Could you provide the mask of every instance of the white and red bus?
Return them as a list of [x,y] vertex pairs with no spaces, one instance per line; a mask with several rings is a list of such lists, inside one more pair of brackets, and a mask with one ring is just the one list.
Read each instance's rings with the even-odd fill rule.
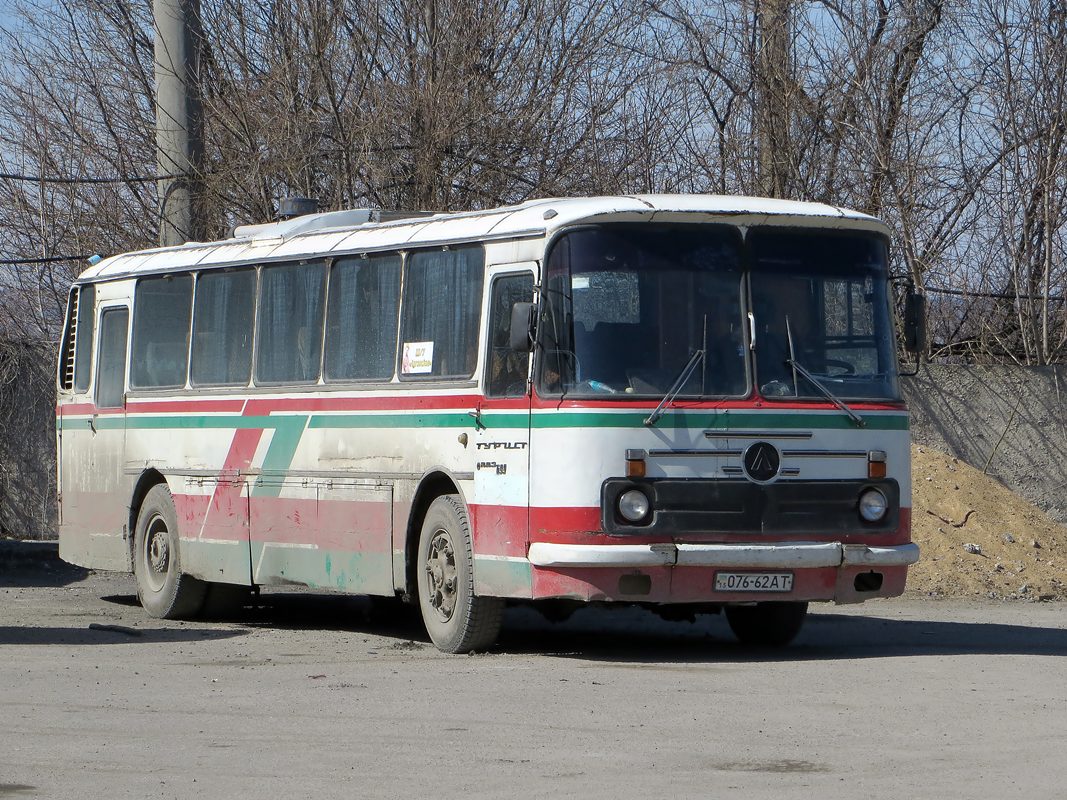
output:
[[722,610],[741,641],[783,645],[800,629],[809,601],[855,602],[900,594],[919,550],[910,540],[909,421],[900,391],[887,257],[889,231],[873,217],[825,205],[736,197],[663,195],[540,200],[488,211],[392,219],[369,210],[325,213],[237,229],[231,239],[114,256],[86,270],[71,291],[58,371],[57,421],[61,556],[84,567],[133,571],[144,609],[158,617],[194,617],[212,592],[229,587],[292,585],[415,600],[434,644],[450,653],[485,648],[495,641],[507,600],[639,603],[669,613]]

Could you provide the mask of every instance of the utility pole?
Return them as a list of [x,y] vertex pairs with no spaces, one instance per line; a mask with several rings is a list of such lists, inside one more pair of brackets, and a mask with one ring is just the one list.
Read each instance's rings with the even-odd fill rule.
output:
[[756,0],[755,11],[758,37],[756,58],[757,98],[758,107],[756,120],[759,174],[761,193],[774,197],[785,197],[791,187],[794,155],[792,148],[791,125],[797,99],[793,84],[792,47],[792,0]]
[[156,129],[157,162],[160,178],[157,184],[159,203],[159,241],[163,247],[205,238],[206,228],[202,205],[203,123],[199,76],[199,56],[202,38],[199,0],[153,0],[155,27]]

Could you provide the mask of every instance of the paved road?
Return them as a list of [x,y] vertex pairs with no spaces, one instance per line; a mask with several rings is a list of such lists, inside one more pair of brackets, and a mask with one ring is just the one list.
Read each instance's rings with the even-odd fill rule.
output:
[[284,593],[265,595],[263,607],[225,621],[172,623],[148,619],[135,604],[130,578],[56,568],[0,572],[0,798],[303,797],[408,798],[431,797],[732,798],[1063,798],[1067,770],[1067,608],[1053,604],[1001,604],[894,600],[847,608],[819,607],[793,648],[772,655],[734,644],[722,619],[710,616],[691,623],[666,623],[638,610],[582,610],[563,625],[549,625],[528,609],[510,609],[500,647],[486,655],[446,656],[432,648],[416,621],[351,598]]

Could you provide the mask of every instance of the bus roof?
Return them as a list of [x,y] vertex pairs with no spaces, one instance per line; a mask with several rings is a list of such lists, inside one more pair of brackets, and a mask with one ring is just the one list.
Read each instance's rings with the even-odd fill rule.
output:
[[316,257],[325,255],[403,249],[469,241],[503,240],[551,235],[555,230],[589,221],[614,220],[652,221],[658,219],[725,221],[741,225],[772,224],[856,228],[889,234],[885,225],[870,215],[825,204],[739,196],[662,194],[533,200],[512,206],[472,212],[417,215],[396,219],[365,209],[312,214],[281,222],[237,227],[233,238],[212,242],[191,242],[178,246],[145,250],[109,257],[90,267],[77,278],[78,283],[155,273]]

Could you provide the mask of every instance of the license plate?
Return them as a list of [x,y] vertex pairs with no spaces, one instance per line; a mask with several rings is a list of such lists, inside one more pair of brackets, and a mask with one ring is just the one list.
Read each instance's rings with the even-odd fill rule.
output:
[[718,572],[715,577],[715,590],[723,592],[788,592],[793,590],[793,573],[760,573],[750,572],[740,573]]

